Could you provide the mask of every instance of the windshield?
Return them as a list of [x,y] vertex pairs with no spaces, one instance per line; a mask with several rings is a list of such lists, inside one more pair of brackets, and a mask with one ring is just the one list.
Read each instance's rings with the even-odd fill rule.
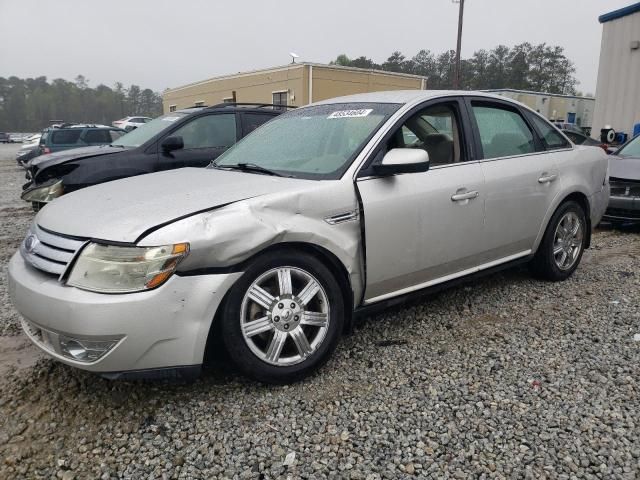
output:
[[636,157],[640,158],[640,134],[634,138],[616,153],[618,156],[627,157]]
[[185,113],[173,112],[157,118],[144,124],[124,135],[112,143],[111,145],[137,148],[152,138],[157,134],[173,124],[176,121],[188,114]]
[[337,179],[342,175],[365,144],[383,122],[399,108],[399,104],[357,103],[313,106],[294,110],[276,118],[260,127],[220,157],[211,167],[232,166],[242,164],[253,165],[289,176],[313,179]]

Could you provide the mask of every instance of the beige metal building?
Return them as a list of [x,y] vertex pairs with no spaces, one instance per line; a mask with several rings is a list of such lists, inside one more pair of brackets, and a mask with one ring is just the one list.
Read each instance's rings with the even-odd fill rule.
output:
[[640,3],[636,3],[627,7],[600,16],[599,20],[603,25],[603,30],[596,93],[597,102],[595,108],[593,132],[591,136],[596,136],[605,125],[610,125],[614,130],[632,135],[636,124],[640,124]]
[[424,77],[399,73],[311,63],[294,63],[285,66],[221,76],[175,88],[165,90],[163,94],[163,107],[165,113],[182,108],[203,105],[213,105],[224,102],[248,102],[271,103],[281,105],[300,106],[322,100],[344,95],[389,90],[426,89],[428,80]]
[[552,121],[575,124],[584,128],[591,128],[593,122],[596,99],[592,97],[575,96],[555,94],[522,90],[506,89],[487,90],[487,91],[513,99],[522,103],[541,114],[548,119]]

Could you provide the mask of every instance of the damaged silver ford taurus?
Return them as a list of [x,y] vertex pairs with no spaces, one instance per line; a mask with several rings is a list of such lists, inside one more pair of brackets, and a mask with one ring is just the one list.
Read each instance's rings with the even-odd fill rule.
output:
[[606,154],[599,148],[575,147],[563,134],[532,110],[504,98],[478,93],[414,91],[363,94],[322,102],[286,113],[258,129],[204,170],[191,168],[125,179],[78,191],[52,202],[39,213],[9,267],[11,298],[22,315],[24,331],[35,344],[59,361],[113,378],[171,375],[195,376],[210,352],[221,347],[243,372],[262,381],[278,383],[296,381],[325,363],[355,315],[467,277],[527,261],[535,275],[551,280],[564,280],[573,273],[590,241],[591,225],[597,225],[606,207],[609,194]]

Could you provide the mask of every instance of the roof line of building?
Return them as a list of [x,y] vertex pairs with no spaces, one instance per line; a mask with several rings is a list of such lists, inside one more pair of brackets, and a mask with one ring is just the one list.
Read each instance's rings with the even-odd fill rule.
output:
[[191,83],[177,87],[165,89],[163,93],[172,92],[218,80],[224,80],[238,78],[251,75],[263,73],[273,73],[294,68],[300,68],[306,66],[318,67],[320,68],[341,70],[373,73],[397,77],[404,77],[429,80],[424,76],[397,72],[393,72],[375,69],[367,69],[355,67],[325,64],[309,62],[299,62],[301,63],[289,64],[270,68],[254,70],[232,74],[217,76],[196,82]]
[[601,15],[598,19],[600,23],[604,23],[627,16],[640,11],[640,2],[621,8],[605,14]]
[[577,95],[557,94],[555,93],[541,92],[526,90],[522,90],[506,88],[500,89],[486,89],[480,91],[489,92],[508,92],[528,94],[538,95],[542,95],[556,97],[572,98],[581,99],[591,99],[595,100],[595,97],[581,96]]

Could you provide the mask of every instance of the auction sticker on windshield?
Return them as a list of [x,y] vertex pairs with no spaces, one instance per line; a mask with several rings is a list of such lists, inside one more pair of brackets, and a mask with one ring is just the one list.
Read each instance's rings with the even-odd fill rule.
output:
[[361,117],[365,117],[369,115],[374,109],[353,109],[351,110],[347,110],[337,111],[332,113],[327,117],[328,119],[337,118],[346,118]]

